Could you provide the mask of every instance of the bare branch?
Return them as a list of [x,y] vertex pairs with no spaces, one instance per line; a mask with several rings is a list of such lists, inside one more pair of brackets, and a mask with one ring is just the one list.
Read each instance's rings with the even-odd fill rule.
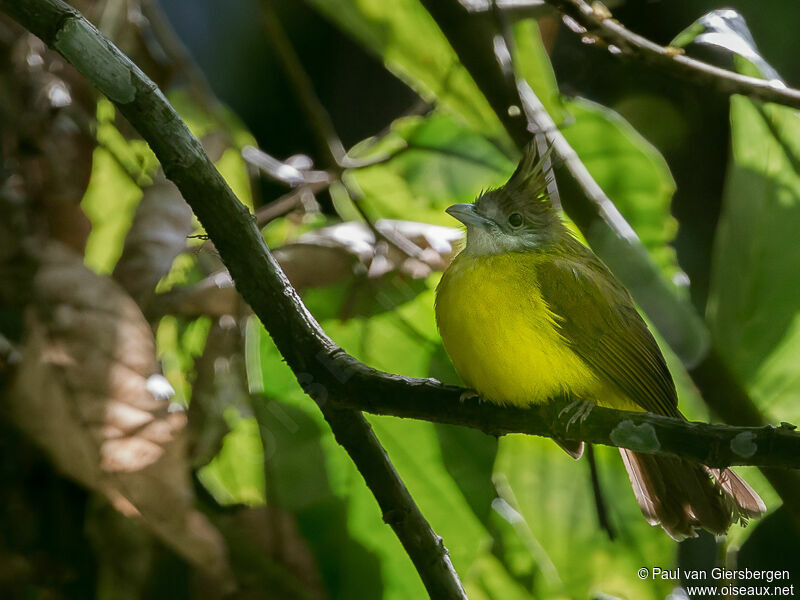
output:
[[601,41],[617,55],[634,57],[667,73],[693,82],[710,86],[725,94],[740,94],[758,100],[777,103],[800,109],[800,90],[789,88],[779,81],[773,81],[742,75],[684,55],[682,49],[659,45],[631,31],[612,17],[608,10],[597,10],[584,0],[544,0],[579,25],[585,31],[579,33],[588,33]]
[[742,427],[691,422],[643,412],[628,412],[595,406],[584,420],[579,419],[570,425],[572,398],[555,398],[550,403],[525,407],[500,406],[474,398],[463,399],[463,388],[442,385],[434,380],[401,377],[378,372],[365,366],[340,350],[328,355],[332,371],[347,380],[349,389],[359,391],[335,402],[342,405],[378,414],[466,426],[497,436],[512,433],[523,433],[570,441],[574,440],[633,449],[637,452],[672,455],[716,467],[735,465],[764,465],[797,468],[800,464],[800,436],[791,425],[752,427]]

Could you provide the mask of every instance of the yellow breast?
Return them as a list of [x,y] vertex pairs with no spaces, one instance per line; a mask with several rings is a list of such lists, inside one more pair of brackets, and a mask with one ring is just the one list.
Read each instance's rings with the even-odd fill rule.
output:
[[570,393],[586,398],[596,395],[602,385],[593,372],[569,347],[559,333],[557,319],[542,298],[537,278],[537,263],[544,258],[535,253],[508,253],[486,256],[473,256],[461,252],[445,273],[437,288],[436,317],[444,346],[463,382],[486,398],[500,403],[522,405],[543,402],[562,393]]

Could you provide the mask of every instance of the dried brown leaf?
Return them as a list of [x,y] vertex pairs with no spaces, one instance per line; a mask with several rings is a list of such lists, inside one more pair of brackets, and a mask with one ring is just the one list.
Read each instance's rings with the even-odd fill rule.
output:
[[165,293],[157,295],[148,312],[154,316],[161,316],[169,314],[189,317],[208,316],[217,318],[236,314],[241,301],[228,271],[221,271],[212,274],[196,284],[187,287],[177,288]]
[[298,528],[294,515],[278,508],[265,506],[241,510],[219,517],[216,522],[233,549],[231,561],[243,585],[238,598],[245,600],[322,600],[328,597],[320,571],[313,554]]
[[233,406],[245,406],[249,401],[249,393],[243,353],[244,339],[238,321],[229,315],[214,320],[210,328],[202,355],[197,360],[195,364],[196,378],[192,387],[192,396],[188,411],[189,427],[188,425],[189,451],[192,463],[196,468],[206,464],[216,456],[222,447],[223,439],[229,430],[224,414],[226,408]]
[[6,176],[18,175],[23,183],[19,191],[30,206],[39,232],[43,232],[82,253],[89,231],[89,224],[79,205],[88,184],[96,141],[91,131],[95,108],[95,92],[88,82],[56,53],[50,50],[36,37],[24,31],[8,49],[0,47],[0,55],[9,61],[0,63],[0,76],[11,83],[0,88],[0,127],[4,157],[8,158]]
[[376,222],[375,227],[380,233],[392,239],[401,238],[420,250],[419,256],[410,256],[393,245],[381,240],[376,240],[374,232],[365,224],[357,222],[347,222],[315,230],[276,250],[275,255],[292,283],[298,288],[325,286],[364,272],[370,278],[376,278],[392,272],[414,279],[424,278],[434,270],[443,270],[449,262],[455,243],[464,235],[457,229],[410,221],[384,219]]
[[80,257],[58,243],[51,243],[41,252],[41,264],[34,281],[35,310],[29,312],[27,335],[11,396],[11,414],[16,423],[47,452],[58,469],[88,487],[104,495],[123,514],[137,518],[190,563],[214,574],[218,579],[229,581],[225,546],[218,532],[192,504],[193,497],[183,439],[186,418],[183,412],[170,412],[168,385],[158,372],[153,334],[137,305],[112,279],[98,276],[83,265]]
[[[382,233],[401,237],[420,249],[419,257],[411,257],[384,241],[375,239],[373,231],[363,223],[347,222],[315,230],[275,250],[274,255],[294,287],[299,290],[332,285],[343,282],[350,283],[371,296],[379,292],[383,281],[395,287],[403,282],[423,279],[434,270],[443,270],[452,258],[455,246],[463,236],[461,230],[417,222],[393,220],[379,220],[375,227]],[[176,289],[158,296],[154,303],[157,314],[174,314],[186,316],[210,315],[216,317],[235,314],[240,299],[227,272],[217,272],[199,283],[189,287]]]
[[132,225],[125,239],[122,255],[115,268],[113,276],[141,307],[145,307],[151,298],[158,283],[169,271],[174,260],[186,247],[186,238],[192,231],[192,213],[176,186],[159,173],[154,183],[143,190],[143,196],[137,208]]

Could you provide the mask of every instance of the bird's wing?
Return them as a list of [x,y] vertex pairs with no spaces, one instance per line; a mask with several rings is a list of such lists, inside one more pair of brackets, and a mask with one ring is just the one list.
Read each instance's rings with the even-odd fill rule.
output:
[[[636,309],[627,291],[611,274],[603,263],[590,251],[576,242],[568,255],[559,255],[538,265],[537,272],[543,298],[557,318],[563,336],[575,352],[602,377],[612,382],[624,395],[647,411],[670,416],[679,416],[675,386],[658,346]],[[579,256],[573,257],[575,251]]]

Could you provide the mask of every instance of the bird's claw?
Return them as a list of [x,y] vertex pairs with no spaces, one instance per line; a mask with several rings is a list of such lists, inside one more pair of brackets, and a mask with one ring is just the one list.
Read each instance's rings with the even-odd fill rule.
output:
[[570,403],[560,411],[558,416],[560,420],[566,415],[570,415],[565,427],[567,431],[574,423],[579,421],[582,424],[590,414],[594,406],[593,402],[589,400],[577,400]]
[[475,398],[480,398],[480,396],[475,390],[467,389],[462,392],[458,400],[462,403],[468,400]]

